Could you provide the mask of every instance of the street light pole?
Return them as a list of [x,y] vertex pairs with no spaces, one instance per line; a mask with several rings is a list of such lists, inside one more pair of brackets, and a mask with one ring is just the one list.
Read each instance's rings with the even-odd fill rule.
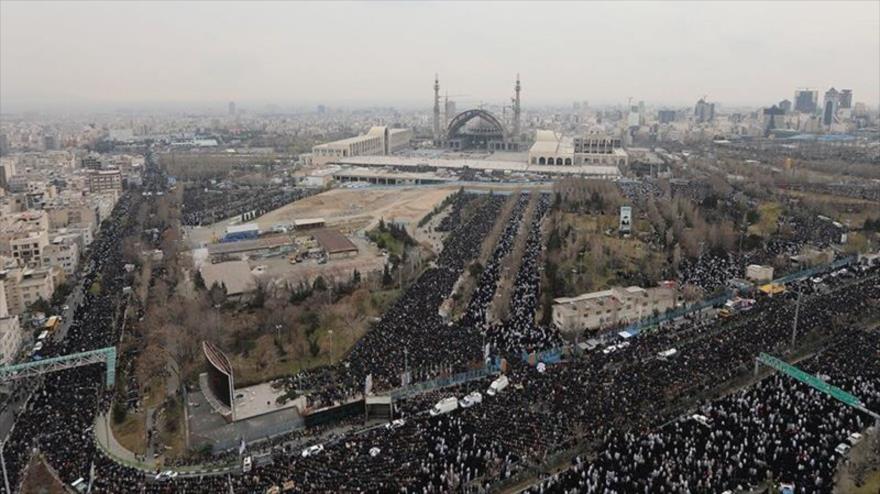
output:
[[799,313],[799,309],[801,301],[802,292],[799,289],[796,303],[795,314],[793,323],[791,339],[791,344],[793,350],[796,340],[798,321]]
[[4,450],[6,441],[5,440],[2,442],[0,442],[0,464],[2,464],[2,469],[3,477],[5,488],[7,493],[11,493],[8,477],[5,461]]

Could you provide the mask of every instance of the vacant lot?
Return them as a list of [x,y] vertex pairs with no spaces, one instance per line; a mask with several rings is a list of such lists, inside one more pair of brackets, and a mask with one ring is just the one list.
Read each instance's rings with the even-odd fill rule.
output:
[[49,471],[40,455],[37,455],[32,458],[27,470],[27,474],[22,483],[22,493],[33,494],[65,494],[65,488]]
[[433,207],[457,189],[453,186],[440,188],[334,189],[288,205],[259,217],[256,221],[262,229],[269,229],[272,225],[280,223],[292,223],[295,219],[314,218],[319,217],[324,218],[329,226],[351,231],[374,227],[382,217],[386,221],[403,222],[415,226],[419,219],[433,209]]

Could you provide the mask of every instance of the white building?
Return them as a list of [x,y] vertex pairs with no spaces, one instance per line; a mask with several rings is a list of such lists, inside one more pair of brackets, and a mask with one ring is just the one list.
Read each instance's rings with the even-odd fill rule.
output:
[[7,365],[12,364],[15,356],[20,348],[22,339],[22,332],[18,317],[14,316],[11,317],[7,315],[6,317],[0,317],[0,365]]
[[80,250],[78,244],[78,236],[73,233],[68,235],[60,235],[53,238],[52,242],[43,249],[43,265],[60,269],[68,276],[72,276],[76,271],[78,264]]
[[412,138],[413,134],[411,129],[391,129],[385,126],[374,126],[366,134],[314,146],[311,155],[311,163],[317,165],[323,165],[344,158],[358,156],[383,155],[389,155],[406,147]]
[[596,330],[607,327],[614,327],[663,313],[667,310],[675,307],[676,291],[673,287],[657,287],[645,289],[637,286],[624,288],[616,287],[607,290],[584,294],[574,297],[555,298],[552,310],[553,321],[562,332],[571,332],[587,330]]
[[15,267],[0,270],[0,280],[4,285],[4,289],[7,309],[9,314],[14,315],[22,314],[30,305],[40,299],[50,302],[54,289],[54,277],[51,270],[47,269],[36,270],[28,268],[19,268]]
[[625,166],[628,162],[628,155],[622,147],[621,140],[600,134],[589,134],[572,138],[562,136],[552,131],[544,130],[537,130],[536,135],[536,140],[530,149],[528,155],[529,165],[579,166],[584,165],[609,166]]
[[746,267],[746,279],[753,281],[770,281],[773,279],[774,269],[772,266],[765,266],[753,264]]

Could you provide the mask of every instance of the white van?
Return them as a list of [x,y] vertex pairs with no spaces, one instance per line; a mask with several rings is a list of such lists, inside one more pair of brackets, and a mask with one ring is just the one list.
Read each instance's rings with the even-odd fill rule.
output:
[[501,375],[491,383],[487,391],[487,395],[494,396],[501,391],[506,388],[509,384],[509,380],[506,375]]
[[431,416],[435,416],[447,413],[457,409],[459,405],[458,400],[454,397],[447,397],[437,402],[434,406],[429,412]]
[[699,414],[695,414],[691,416],[694,421],[708,428],[713,428],[713,421],[709,418],[704,415]]
[[37,339],[38,341],[42,341],[46,339],[48,337],[49,333],[49,331],[47,330],[43,330],[39,335]]
[[82,493],[86,492],[88,485],[84,478],[80,477],[71,484],[71,488],[72,486],[77,492]]

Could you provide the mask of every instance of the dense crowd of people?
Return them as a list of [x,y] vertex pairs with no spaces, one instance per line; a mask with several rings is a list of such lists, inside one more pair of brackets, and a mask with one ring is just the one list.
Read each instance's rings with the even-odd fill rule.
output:
[[[445,299],[451,296],[455,284],[469,260],[473,259],[483,240],[489,233],[506,200],[505,196],[493,195],[482,198],[486,201],[468,221],[455,228],[444,242],[444,247],[433,267],[426,270],[382,317],[375,327],[360,340],[345,359],[335,365],[305,371],[286,379],[286,385],[307,395],[311,406],[317,408],[334,404],[363,392],[368,375],[372,381],[374,390],[390,389],[401,385],[401,375],[410,369],[415,381],[480,365],[480,335],[472,328],[456,324],[447,324],[440,315],[439,308]],[[413,362],[413,368],[408,369],[407,362]]]
[[[797,483],[800,492],[826,492],[837,463],[832,449],[847,435],[866,427],[866,417],[783,377],[775,377],[723,398],[714,396],[721,385],[748,372],[759,351],[780,355],[790,351],[795,302],[789,294],[759,299],[752,310],[726,322],[692,316],[622,341],[620,336],[607,337],[606,346],[550,366],[534,366],[522,359],[522,352],[554,347],[562,341],[554,329],[538,327],[534,319],[540,288],[541,222],[549,207],[549,197],[540,198],[530,217],[525,218],[527,196],[518,198],[461,322],[447,322],[438,311],[500,217],[507,197],[464,194],[450,206],[459,216],[468,204],[480,204],[467,219],[451,226],[440,255],[340,363],[296,374],[286,384],[297,393],[306,395],[312,408],[327,406],[364,392],[366,381],[379,391],[397,387],[408,370],[416,381],[482,365],[484,342],[508,362],[509,387],[473,406],[434,416],[424,413],[437,399],[485,390],[495,376],[419,395],[394,405],[405,422],[396,427],[364,429],[331,438],[304,436],[298,440],[323,442],[323,450],[304,457],[297,448],[276,444],[269,462],[241,475],[181,477],[161,482],[149,474],[115,463],[97,450],[92,433],[96,412],[109,410],[111,393],[104,392],[101,367],[87,366],[47,375],[19,416],[4,448],[11,485],[17,485],[33,448],[39,448],[66,483],[95,472],[92,492],[217,492],[260,493],[283,487],[293,492],[479,492],[533,469],[555,454],[591,444],[594,457],[579,456],[569,470],[534,487],[532,492],[718,492],[759,483],[769,477]],[[804,293],[798,309],[798,335],[827,343],[829,349],[807,363],[806,370],[827,374],[831,382],[860,396],[870,410],[880,410],[878,333],[849,329],[854,318],[878,312],[880,266],[852,265],[845,276],[829,277],[823,290],[810,290],[810,280],[792,283],[789,291]],[[119,243],[130,231],[129,212],[144,197],[125,195],[95,241],[84,284],[100,283],[101,290],[89,290],[65,339],[50,354],[64,354],[112,345],[117,341],[124,280]],[[498,284],[497,266],[509,254],[522,221],[530,222],[524,253],[517,268],[509,318],[491,326],[483,321]],[[688,276],[708,286],[731,274],[728,268],[709,266]],[[696,407],[707,422],[673,419]]]
[[[859,433],[871,424],[869,416],[787,376],[775,375],[750,387],[700,407],[698,413],[643,433],[609,431],[591,461],[577,456],[568,470],[531,488],[530,493],[659,492],[717,493],[753,489],[769,481],[793,485],[798,493],[824,493],[832,491],[834,473],[841,455],[836,449],[841,443],[849,446],[858,441],[849,439],[852,433]],[[858,396],[870,410],[880,410],[880,333],[855,330],[838,337],[829,349],[806,362],[805,370],[824,376],[833,384]]]
[[218,189],[212,189],[200,186],[189,186],[184,189],[181,221],[184,225],[195,226],[207,225],[247,213],[254,213],[254,217],[259,216],[267,212],[308,196],[316,192],[315,190],[274,186],[246,186]]
[[561,344],[561,338],[557,329],[553,327],[536,324],[535,317],[538,308],[541,282],[539,268],[542,249],[542,237],[541,224],[550,206],[550,199],[548,195],[543,195],[538,199],[528,231],[524,252],[515,278],[510,303],[510,312],[504,320],[492,323],[486,328],[487,338],[491,348],[500,349],[502,354],[513,354],[556,347]]
[[495,248],[479,276],[479,280],[468,304],[465,313],[462,318],[461,325],[470,326],[484,329],[488,322],[489,310],[499,282],[501,277],[502,262],[512,250],[530,197],[524,194],[519,194],[510,213],[510,216],[496,244]]

